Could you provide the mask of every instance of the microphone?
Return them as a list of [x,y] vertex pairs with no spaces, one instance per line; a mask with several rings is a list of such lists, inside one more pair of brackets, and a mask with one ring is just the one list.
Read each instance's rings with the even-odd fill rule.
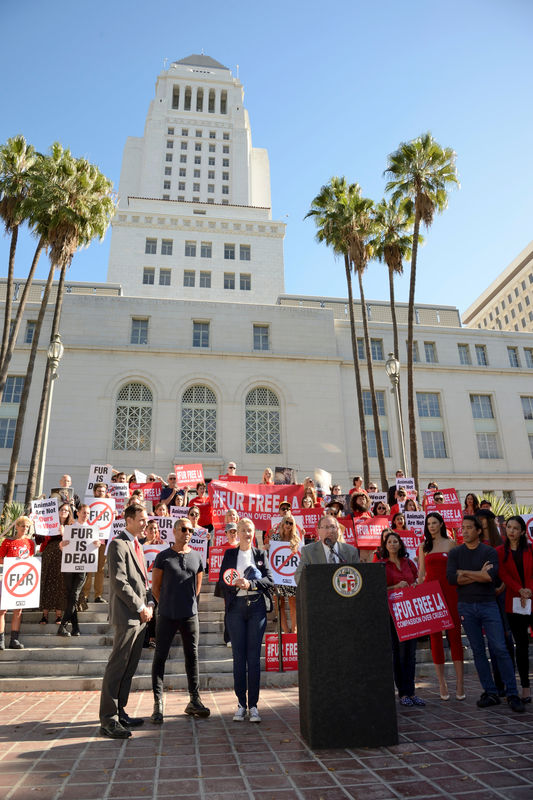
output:
[[335,557],[338,558],[340,563],[347,563],[345,559],[340,555],[340,553],[335,551],[334,547],[335,543],[330,537],[326,537],[324,540],[324,544],[328,547]]

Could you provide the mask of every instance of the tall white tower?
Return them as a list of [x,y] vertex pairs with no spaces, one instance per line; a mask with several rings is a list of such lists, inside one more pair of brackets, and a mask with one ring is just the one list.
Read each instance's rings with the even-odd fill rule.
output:
[[143,137],[128,137],[125,147],[119,187],[119,209],[114,220],[108,274],[108,281],[122,284],[125,295],[139,296],[272,303],[283,290],[283,250],[284,224],[271,220],[270,177],[267,150],[253,147],[248,114],[243,105],[244,88],[225,66],[205,55],[193,55],[172,64],[157,77],[155,96],[149,107]]

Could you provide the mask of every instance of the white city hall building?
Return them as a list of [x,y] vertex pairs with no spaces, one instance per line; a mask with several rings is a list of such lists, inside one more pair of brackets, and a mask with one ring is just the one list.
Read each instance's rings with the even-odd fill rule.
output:
[[[347,304],[344,299],[284,295],[283,254],[284,223],[271,219],[269,164],[266,150],[254,148],[241,84],[226,67],[208,57],[195,55],[174,63],[159,75],[142,137],[127,139],[119,187],[119,206],[113,224],[107,284],[67,283],[60,329],[65,351],[55,383],[45,477],[45,490],[55,486],[61,473],[69,472],[78,491],[83,491],[90,463],[112,463],[116,468],[165,474],[176,463],[203,463],[206,477],[218,477],[231,458],[251,481],[259,481],[265,466],[292,466],[302,478],[320,466],[347,490],[362,464]],[[519,502],[533,502],[533,334],[462,328],[457,308],[421,305],[416,308],[415,378],[421,486],[431,479],[462,490],[506,492]],[[384,362],[392,348],[392,326],[388,302],[369,302],[374,371],[389,479],[393,479],[400,457],[393,402]],[[22,383],[43,283],[34,282],[0,408],[0,483],[6,480]],[[17,481],[19,498],[24,494],[54,302],[52,295],[32,387]],[[369,393],[363,393],[373,478],[379,480]],[[398,304],[398,314],[404,361],[408,307]],[[368,386],[364,356],[360,351],[363,388]],[[360,305],[355,306],[358,334],[362,336]]]

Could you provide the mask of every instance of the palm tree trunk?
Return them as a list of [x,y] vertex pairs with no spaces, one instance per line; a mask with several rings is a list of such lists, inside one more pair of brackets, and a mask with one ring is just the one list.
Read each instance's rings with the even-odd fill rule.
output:
[[388,267],[389,277],[390,303],[393,330],[394,354],[396,359],[399,359],[399,351],[398,330],[395,303],[394,280],[394,271],[390,266]]
[[24,426],[26,410],[33,377],[34,368],[42,326],[47,307],[53,281],[54,267],[51,266],[44,291],[33,337],[19,408],[10,464],[5,496],[5,503],[13,501],[14,488],[18,467],[18,462]]
[[363,471],[364,485],[367,487],[370,481],[368,451],[361,384],[357,342],[354,313],[351,274],[349,257],[345,255],[345,266],[348,294],[348,301],[349,309],[351,338],[357,397],[363,466]]
[[[42,444],[48,399],[52,377],[50,365],[47,359],[44,376],[40,403],[33,448],[28,477],[25,500],[25,504],[28,506],[34,497],[36,485],[38,465]],[[64,285],[67,266],[66,263],[61,269],[60,277],[58,287],[50,339],[50,342],[59,331],[59,327],[64,289]]]
[[11,310],[13,295],[13,286],[15,259],[15,255],[18,237],[18,225],[15,225],[12,230],[9,258],[6,288],[5,309],[2,343],[0,351],[0,366],[4,363],[5,356],[8,348],[10,336]]
[[418,492],[418,459],[416,425],[414,401],[413,347],[414,339],[414,313],[417,255],[420,221],[420,212],[416,206],[415,214],[411,263],[409,296],[408,315],[408,341],[407,346],[408,352],[407,367],[408,389],[408,410],[411,474],[414,479],[415,488]]
[[32,282],[37,265],[44,246],[44,241],[41,236],[36,248],[29,273],[22,293],[14,323],[13,331],[8,343],[8,346],[0,367],[0,396],[3,391],[7,377],[9,365],[11,360],[25,307]]
[[366,358],[367,356],[367,369],[372,408],[373,420],[377,454],[380,472],[381,491],[388,491],[388,484],[381,432],[374,383],[372,357],[368,327],[367,311],[362,278],[362,270],[356,269],[359,283],[362,313]]

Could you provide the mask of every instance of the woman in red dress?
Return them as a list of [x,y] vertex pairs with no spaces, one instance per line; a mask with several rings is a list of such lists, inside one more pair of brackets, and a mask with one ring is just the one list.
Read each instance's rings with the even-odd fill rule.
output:
[[[442,516],[436,512],[431,512],[426,518],[424,532],[424,542],[420,545],[418,553],[419,559],[419,583],[423,582],[438,581],[441,587],[447,605],[454,623],[454,627],[446,631],[456,675],[456,700],[465,700],[464,687],[464,656],[461,635],[461,624],[457,607],[457,588],[449,584],[446,578],[446,570],[448,554],[456,545],[453,539],[449,538]],[[445,677],[445,662],[442,632],[431,634],[431,647],[432,657],[439,683],[439,690],[441,699],[447,701],[450,697]]]

